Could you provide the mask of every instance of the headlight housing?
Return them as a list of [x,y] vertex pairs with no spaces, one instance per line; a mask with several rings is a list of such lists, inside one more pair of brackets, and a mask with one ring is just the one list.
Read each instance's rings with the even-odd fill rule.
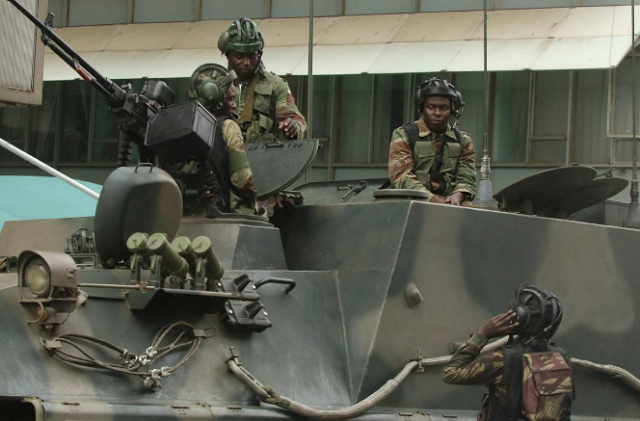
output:
[[[18,258],[18,281],[24,299],[50,299],[55,297],[62,298],[72,298],[77,290],[76,265],[74,260],[68,255],[64,253],[33,251],[23,251]],[[25,295],[25,288],[33,296],[29,297]]]

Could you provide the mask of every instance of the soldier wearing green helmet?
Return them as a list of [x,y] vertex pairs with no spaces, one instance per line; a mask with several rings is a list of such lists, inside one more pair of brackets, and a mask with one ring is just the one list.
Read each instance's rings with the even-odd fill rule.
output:
[[[183,194],[184,211],[185,215],[200,216],[205,213],[211,205],[215,205],[219,211],[253,215],[258,213],[257,192],[253,180],[252,172],[244,148],[244,138],[236,121],[231,117],[235,104],[236,92],[233,83],[236,78],[235,71],[228,71],[220,65],[211,63],[199,66],[191,76],[188,88],[188,99],[196,99],[216,117],[217,124],[214,145],[208,155],[195,158],[172,165],[168,170],[178,183]],[[188,194],[193,190],[198,194]]]
[[262,142],[269,142],[279,139],[292,139],[305,137],[306,132],[306,121],[304,117],[299,111],[286,81],[273,73],[266,70],[261,60],[264,44],[263,38],[255,23],[247,18],[242,18],[233,22],[228,29],[221,34],[218,43],[219,50],[227,57],[229,70],[233,70],[237,75],[237,87],[236,91],[238,100],[236,112],[240,115],[238,121],[247,143]]

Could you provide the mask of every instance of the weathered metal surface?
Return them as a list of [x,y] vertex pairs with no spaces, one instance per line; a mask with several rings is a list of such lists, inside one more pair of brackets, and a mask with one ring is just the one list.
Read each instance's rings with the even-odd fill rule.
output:
[[[192,309],[176,304],[171,311],[159,310],[132,313],[125,302],[90,297],[84,307],[76,310],[54,335],[49,335],[37,326],[28,326],[29,310],[18,303],[14,275],[2,274],[0,294],[0,316],[3,321],[3,332],[16,340],[0,342],[3,360],[0,372],[0,396],[36,396],[47,401],[70,402],[102,401],[107,403],[126,402],[129,406],[164,402],[171,404],[205,402],[219,406],[234,404],[250,405],[255,403],[255,398],[226,368],[226,360],[229,356],[229,347],[233,346],[256,374],[271,380],[272,385],[288,395],[309,402],[317,402],[322,405],[348,405],[345,351],[335,275],[331,272],[292,273],[285,271],[252,271],[247,273],[256,280],[272,277],[286,277],[297,281],[297,289],[286,295],[280,285],[267,285],[258,289],[267,309],[276,311],[269,315],[275,326],[259,334],[236,333],[219,323],[216,315],[203,315]],[[204,341],[192,359],[169,377],[163,379],[163,388],[154,393],[145,388],[139,378],[65,365],[49,356],[38,340],[42,337],[52,339],[55,335],[67,332],[81,333],[104,339],[138,353],[145,351],[161,327],[180,319],[201,328],[217,327],[217,335]],[[292,335],[305,346],[298,348],[290,345]],[[229,277],[240,274],[230,270]]]
[[225,268],[241,270],[242,269],[258,269],[285,270],[287,266],[282,248],[279,230],[275,228],[270,224],[261,224],[257,226],[245,224],[241,221],[213,223],[204,218],[183,218],[177,234],[193,238],[202,235],[210,238],[216,255]]
[[253,177],[259,199],[265,199],[288,187],[300,177],[310,166],[317,152],[319,141],[315,140],[295,140],[277,141],[270,143],[254,143],[245,145],[247,157],[253,173]]
[[333,205],[351,203],[364,203],[373,202],[373,193],[381,187],[389,179],[368,179],[364,180],[346,180],[310,183],[300,186],[296,190],[302,193],[305,205]]
[[596,179],[596,170],[590,167],[580,166],[571,166],[552,169],[529,176],[503,189],[494,196],[501,203],[501,209],[512,212],[518,212],[530,215],[565,218],[580,210],[597,204],[613,196],[626,188],[628,184],[628,180],[616,177],[612,178]]
[[[63,251],[66,246],[66,239],[79,229],[84,228],[93,231],[93,217],[85,217],[81,218],[70,218],[56,219],[54,224],[51,220],[6,221],[0,234],[0,256],[18,255],[22,251],[28,248],[46,251],[54,251],[59,252]],[[27,232],[25,227],[29,227]]]
[[[564,301],[565,317],[556,340],[574,356],[631,368],[638,366],[634,350],[640,343],[634,334],[640,327],[636,314],[640,291],[634,280],[640,264],[632,251],[640,247],[640,233],[634,230],[414,202],[302,207],[281,229],[289,268],[299,270],[336,270],[339,278],[351,365],[353,399],[362,399],[393,375],[409,360],[417,357],[420,348],[424,357],[446,355],[449,342],[459,342],[478,329],[481,321],[506,308],[516,286],[522,282],[531,282],[554,291]],[[482,388],[462,388],[442,384],[438,369],[429,369],[425,375],[413,375],[384,403],[391,406],[477,409]],[[634,417],[640,412],[640,399],[630,388],[599,375],[577,370],[578,399],[574,405],[574,413],[580,415],[606,415]],[[405,289],[411,281],[424,296],[424,302],[411,309],[405,300]],[[321,250],[321,255],[312,255],[312,249]]]
[[[279,219],[276,227],[266,223],[216,222],[205,219],[184,219],[178,235],[208,236],[229,278],[246,273],[255,283],[270,278],[292,279],[298,286],[287,295],[280,284],[264,284],[258,291],[273,326],[258,334],[231,330],[216,317],[180,296],[142,310],[131,311],[122,291],[87,288],[89,300],[52,334],[25,322],[33,319],[33,308],[19,305],[16,274],[0,274],[0,332],[6,340],[0,342],[0,397],[31,397],[44,408],[44,420],[185,419],[295,419],[266,404],[258,404],[253,392],[228,371],[229,348],[234,346],[247,370],[279,393],[316,408],[339,408],[357,402],[379,388],[412,358],[448,355],[450,343],[459,342],[478,329],[482,320],[506,308],[514,288],[522,282],[531,282],[554,291],[563,301],[566,314],[556,339],[572,356],[620,366],[636,372],[640,322],[637,312],[640,289],[635,281],[640,265],[632,250],[640,249],[640,233],[629,229],[401,200],[371,202],[373,189],[366,190],[367,202],[304,206]],[[162,379],[163,388],[153,393],[137,378],[66,365],[50,356],[39,342],[62,333],[80,333],[107,340],[137,353],[144,352],[162,326],[179,321],[217,330],[217,335],[205,340],[192,358],[170,376]],[[366,420],[443,420],[452,416],[470,421],[482,394],[482,388],[447,386],[440,379],[439,366],[411,374],[398,390],[361,419]],[[573,411],[577,416],[638,418],[640,399],[630,387],[604,376],[576,368],[577,399]],[[130,270],[97,270],[79,269],[79,283],[130,284]],[[35,233],[43,226],[26,221],[8,224],[10,230],[21,231],[13,247],[28,248],[42,240]],[[49,221],[50,245],[63,244],[71,221]],[[318,190],[335,199],[344,193],[332,185]],[[419,293],[424,300],[407,301],[407,288],[413,297]],[[166,365],[175,364],[176,355],[166,356]]]
[[554,203],[550,203],[540,210],[541,215],[553,217],[557,215],[563,217],[573,214],[578,211],[600,203],[622,191],[628,186],[629,181],[625,179],[616,177],[604,178],[591,181],[588,185],[570,194]]
[[597,173],[594,168],[581,166],[556,168],[544,171],[525,178],[505,188],[494,195],[495,199],[499,201],[504,210],[520,212],[527,214],[534,214],[536,209],[557,201],[583,187],[593,180]]

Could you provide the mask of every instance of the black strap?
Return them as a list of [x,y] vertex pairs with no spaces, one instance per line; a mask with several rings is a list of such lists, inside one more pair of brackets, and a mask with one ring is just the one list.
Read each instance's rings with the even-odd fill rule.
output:
[[[419,139],[419,135],[418,124],[414,122],[410,122],[403,124],[402,128],[407,136],[410,147],[413,152],[415,145]],[[452,129],[455,135],[457,144],[461,144],[462,136],[459,130],[454,126]]]

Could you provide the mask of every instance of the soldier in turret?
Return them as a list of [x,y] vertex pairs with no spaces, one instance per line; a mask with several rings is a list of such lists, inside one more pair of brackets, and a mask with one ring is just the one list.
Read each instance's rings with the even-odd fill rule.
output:
[[205,64],[196,69],[189,82],[188,98],[196,99],[216,117],[217,122],[215,139],[213,148],[208,155],[198,157],[170,166],[169,171],[178,182],[184,197],[185,214],[198,216],[205,213],[209,205],[215,205],[220,211],[253,215],[258,214],[257,192],[253,180],[252,172],[245,153],[243,136],[239,126],[232,116],[235,105],[236,94],[233,82],[236,76],[234,71],[229,72],[221,66],[214,64]]
[[390,145],[388,167],[392,187],[398,189],[412,189],[426,192],[430,201],[435,203],[470,206],[477,189],[477,178],[475,164],[475,151],[471,137],[450,124],[451,118],[457,119],[464,103],[460,93],[447,81],[432,77],[420,85],[416,93],[416,106],[421,118],[414,122],[405,124],[393,131]]
[[[522,284],[516,290],[510,310],[492,318],[457,350],[443,370],[443,380],[450,384],[473,385],[486,384],[488,388],[478,417],[478,421],[570,421],[571,405],[574,398],[572,371],[569,358],[564,350],[553,345],[550,340],[562,321],[562,306],[560,300],[550,292],[530,284]],[[490,338],[514,334],[519,336],[511,336],[508,344],[495,351],[480,355],[481,351]]]
[[264,40],[255,23],[246,17],[237,20],[225,31],[221,35],[218,42],[219,49],[227,57],[229,70],[235,71],[237,75],[238,122],[241,127],[247,143],[260,142],[269,142],[279,139],[290,139],[303,138],[306,134],[306,121],[304,117],[299,111],[287,82],[273,73],[266,70],[262,62]]

